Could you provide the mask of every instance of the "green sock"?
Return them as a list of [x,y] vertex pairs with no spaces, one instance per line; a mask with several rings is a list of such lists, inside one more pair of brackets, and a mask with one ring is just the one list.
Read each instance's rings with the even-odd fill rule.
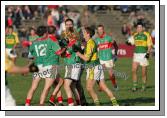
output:
[[145,89],[146,87],[146,83],[142,83],[142,89]]
[[113,106],[119,106],[115,97],[113,97],[109,100],[111,100]]
[[133,88],[137,88],[137,81],[133,81]]
[[96,106],[100,106],[100,101],[98,99],[94,101],[94,103]]

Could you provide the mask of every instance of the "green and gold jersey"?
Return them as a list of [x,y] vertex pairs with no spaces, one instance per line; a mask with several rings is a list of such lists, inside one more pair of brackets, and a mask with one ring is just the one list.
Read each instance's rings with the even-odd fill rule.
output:
[[134,33],[133,38],[134,36],[134,39],[135,51],[133,52],[138,53],[146,53],[148,49],[149,46],[152,46],[152,42],[150,34],[147,32],[142,32],[140,33]]
[[95,41],[93,39],[89,39],[86,44],[84,55],[90,60],[86,62],[86,64],[90,65],[93,64],[91,65],[96,65],[100,64],[99,61],[97,53],[97,47]]
[[17,33],[13,32],[12,34],[6,34],[5,37],[5,46],[6,48],[10,48],[10,49],[14,47],[18,42],[19,44],[19,42],[18,38]]

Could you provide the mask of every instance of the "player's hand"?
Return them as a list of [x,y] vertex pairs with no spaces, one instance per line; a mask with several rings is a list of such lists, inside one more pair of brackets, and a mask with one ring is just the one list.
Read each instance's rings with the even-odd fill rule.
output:
[[29,47],[32,43],[32,42],[25,40],[23,41],[22,42],[22,46],[25,47]]
[[116,62],[118,59],[117,55],[113,55],[113,59],[112,57],[113,62]]
[[79,52],[80,50],[80,48],[76,45],[75,44],[72,46],[72,50],[75,52]]
[[16,52],[13,48],[10,52],[10,54],[16,55]]
[[130,46],[131,46],[131,42],[130,44],[127,40],[125,43]]
[[32,72],[38,72],[39,70],[39,68],[33,63],[29,65],[29,71]]
[[65,39],[61,39],[60,41],[59,39],[59,44],[61,48],[65,48],[68,44],[69,42]]
[[150,54],[147,52],[145,56],[145,58],[149,59]]

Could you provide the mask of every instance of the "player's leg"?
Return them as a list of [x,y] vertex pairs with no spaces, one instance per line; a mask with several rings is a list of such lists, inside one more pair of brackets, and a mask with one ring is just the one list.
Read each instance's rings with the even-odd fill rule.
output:
[[62,93],[60,89],[57,94],[57,101],[59,106],[64,106],[63,101]]
[[113,69],[112,68],[108,68],[109,70],[108,71],[110,79],[115,90],[119,89],[118,88],[118,87],[115,76],[113,72]]
[[[54,82],[54,86],[55,88],[50,97],[50,98],[49,102],[54,105],[55,105],[55,96],[59,93],[57,92],[61,92],[59,94],[62,92],[60,90],[64,82],[64,80],[63,79],[59,77],[60,78],[56,78]],[[59,101],[60,99],[59,97],[58,100],[58,102],[62,102],[63,101]],[[61,97],[62,99],[62,96],[58,96]]]
[[73,80],[66,78],[64,81],[64,89],[66,93],[68,100],[69,101],[67,101],[69,106],[73,106],[74,105],[74,101],[72,97],[72,91],[70,85],[71,87],[72,81]]
[[40,100],[40,105],[44,105],[45,99],[46,98],[51,87],[54,81],[54,79],[52,78],[45,78],[45,83],[44,88],[41,95]]
[[10,90],[6,85],[5,87],[5,106],[16,106],[16,103],[14,99],[11,94]]
[[103,91],[107,94],[111,101],[113,106],[118,106],[118,105],[117,101],[112,92],[106,85],[104,79],[101,79],[99,83]]
[[142,81],[143,81],[142,86],[142,90],[143,92],[146,88],[147,76],[147,66],[142,66]]
[[14,66],[7,72],[10,73],[22,73],[20,74],[28,73],[29,72],[29,68],[27,67],[22,67]]
[[94,103],[96,106],[100,105],[100,102],[96,93],[94,89],[94,86],[96,81],[95,80],[87,79],[86,84],[86,88],[89,94],[92,98]]
[[139,64],[140,63],[134,62],[132,64],[132,77],[133,85],[132,90],[135,91],[137,90],[137,71]]
[[27,94],[27,97],[25,103],[26,101],[25,105],[28,106],[30,105],[31,101],[37,87],[38,87],[39,81],[40,83],[41,78],[37,77],[35,78],[33,78],[31,86]]
[[80,100],[80,96],[79,92],[76,87],[76,82],[74,80],[71,85],[71,89],[75,98],[76,102],[76,105],[81,105]]
[[81,83],[81,76],[80,79],[77,81],[76,86],[77,89],[79,93],[81,105],[84,106],[88,105],[87,104],[86,98],[84,92],[84,90]]

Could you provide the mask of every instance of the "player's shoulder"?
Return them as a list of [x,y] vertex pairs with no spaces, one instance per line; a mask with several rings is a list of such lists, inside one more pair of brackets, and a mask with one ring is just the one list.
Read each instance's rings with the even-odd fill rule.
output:
[[150,35],[150,33],[146,31],[143,32],[143,33],[148,36]]
[[133,32],[132,35],[132,36],[136,36],[138,33],[137,32]]
[[87,42],[88,45],[95,45],[95,42],[92,38],[88,40],[90,41]]

